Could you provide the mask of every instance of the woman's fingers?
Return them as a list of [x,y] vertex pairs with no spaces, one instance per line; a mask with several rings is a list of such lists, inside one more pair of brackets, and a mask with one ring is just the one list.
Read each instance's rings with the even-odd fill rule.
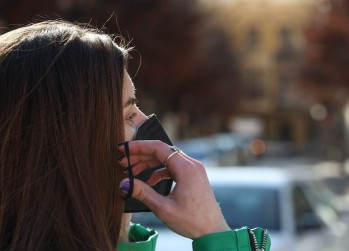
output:
[[[128,142],[129,148],[130,156],[148,156],[152,157],[156,159],[161,163],[164,163],[168,155],[173,152],[173,151],[170,146],[166,144],[159,140],[144,140],[140,141],[132,141]],[[120,145],[118,149],[123,153],[125,154],[125,150],[124,145]]]
[[[132,167],[133,174],[136,175],[149,168],[157,167],[161,164],[157,161],[153,159],[148,158],[146,159],[139,160],[137,161],[132,159],[131,158],[130,163]],[[128,166],[128,161],[126,160],[122,160],[118,162],[122,165],[120,166],[124,167],[126,169]]]
[[144,203],[150,210],[156,214],[161,210],[162,205],[164,205],[166,200],[168,200],[167,198],[163,196],[158,193],[151,187],[147,184],[140,180],[136,179],[134,179],[134,185],[133,190],[132,197]]
[[[143,141],[129,141],[130,163],[133,167],[134,173],[136,174],[148,168],[165,164],[167,159],[167,168],[172,178],[176,179],[180,176],[178,170],[177,170],[179,166],[183,166],[190,165],[190,161],[184,153],[180,152],[173,154],[175,152],[172,147],[166,144],[161,141],[149,141],[147,140]],[[125,156],[123,159],[118,162],[124,167],[128,167],[128,161]],[[124,154],[124,146],[120,145],[119,150]],[[176,161],[176,165],[172,165],[170,164]],[[168,158],[172,153],[173,155],[168,159]]]
[[150,177],[147,181],[146,183],[151,186],[153,186],[155,185],[162,180],[166,179],[170,179],[172,178],[170,174],[166,168],[162,168],[157,170],[156,170],[152,173]]
[[[130,154],[129,159],[131,165],[134,165],[141,162],[146,162],[154,166],[159,166],[162,164],[157,160],[153,158],[155,157],[148,155],[134,155]],[[126,156],[119,160],[119,163],[124,167],[128,167],[128,160]]]
[[[166,167],[155,171],[151,176],[147,184],[134,178],[134,188],[132,196],[146,204],[166,225],[174,231],[186,237],[194,239],[209,233],[224,231],[229,228],[216,201],[209,183],[204,166],[198,161],[188,156],[182,152],[178,152],[166,144],[160,141],[130,141],[129,145],[130,159],[138,163],[132,163],[134,169],[137,173],[150,167],[152,163],[162,164],[166,163]],[[159,194],[150,187],[161,180],[170,177],[176,182],[176,184],[170,195],[166,197]],[[129,164],[122,159],[121,165],[125,167]]]

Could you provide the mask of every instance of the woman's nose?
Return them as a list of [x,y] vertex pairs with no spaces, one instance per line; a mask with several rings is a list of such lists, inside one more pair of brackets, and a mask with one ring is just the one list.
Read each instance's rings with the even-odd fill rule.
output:
[[136,116],[137,121],[136,122],[137,126],[139,126],[147,120],[149,118],[138,108],[137,107],[138,116]]

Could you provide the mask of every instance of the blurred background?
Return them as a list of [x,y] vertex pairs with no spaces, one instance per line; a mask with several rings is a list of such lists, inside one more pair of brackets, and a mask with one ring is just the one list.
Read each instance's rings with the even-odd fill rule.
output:
[[[243,166],[246,170],[252,166],[263,167],[270,166],[282,169],[293,167],[300,173],[311,171],[311,175],[324,183],[336,200],[341,202],[340,213],[349,211],[348,153],[349,147],[349,41],[349,0],[342,0],[140,0],[0,0],[0,34],[31,22],[58,18],[90,24],[111,34],[121,35],[129,46],[134,48],[128,70],[135,83],[140,106],[146,114],[156,113],[176,145],[208,166],[229,169],[233,166]],[[341,218],[347,227],[349,222]]]
[[35,21],[60,18],[72,21],[87,23],[102,29],[111,34],[122,35],[133,50],[129,69],[137,88],[141,108],[147,113],[157,113],[173,140],[178,141],[190,138],[204,138],[223,133],[234,134],[243,137],[249,137],[256,141],[239,140],[245,144],[250,143],[249,150],[254,156],[285,155],[305,155],[324,160],[344,162],[347,158],[348,144],[349,109],[347,102],[347,94],[349,86],[349,72],[346,68],[349,61],[349,9],[347,0],[191,0],[170,0],[164,1],[152,0],[0,0],[0,29],[1,33]]

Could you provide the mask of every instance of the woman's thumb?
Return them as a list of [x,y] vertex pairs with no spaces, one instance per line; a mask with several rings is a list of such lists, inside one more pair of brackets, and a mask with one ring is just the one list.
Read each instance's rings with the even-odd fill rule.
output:
[[[158,208],[162,205],[165,198],[154,190],[154,189],[144,182],[138,179],[134,179],[134,183],[133,192],[131,196],[136,199],[142,202],[147,206],[149,207],[149,209],[155,213]],[[129,179],[126,179],[121,182],[120,188],[123,190],[123,187],[128,187],[123,184],[128,183],[129,183]]]

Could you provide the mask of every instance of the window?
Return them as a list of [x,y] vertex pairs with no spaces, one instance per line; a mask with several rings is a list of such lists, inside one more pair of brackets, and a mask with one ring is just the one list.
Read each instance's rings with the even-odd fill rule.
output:
[[280,61],[288,61],[293,59],[294,57],[294,52],[295,54],[291,40],[291,31],[286,27],[284,27],[280,29],[279,34],[279,49],[277,53],[277,60]]
[[313,229],[320,228],[321,226],[321,222],[319,218],[315,212],[312,208],[305,194],[301,188],[302,187],[300,187],[296,185],[293,189],[293,201],[295,216],[296,224],[296,228],[297,232],[301,232],[308,229]]
[[260,38],[258,30],[254,27],[253,27],[247,32],[246,43],[246,48],[249,52],[250,51],[256,50],[259,45],[260,42]]
[[243,89],[244,97],[248,100],[263,99],[265,95],[264,83],[263,78],[263,72],[260,70],[249,70],[244,77],[244,82]]

